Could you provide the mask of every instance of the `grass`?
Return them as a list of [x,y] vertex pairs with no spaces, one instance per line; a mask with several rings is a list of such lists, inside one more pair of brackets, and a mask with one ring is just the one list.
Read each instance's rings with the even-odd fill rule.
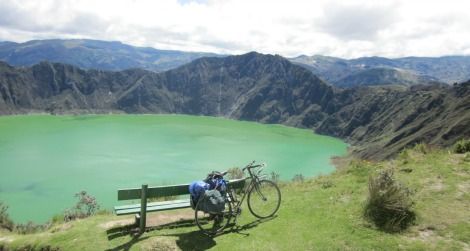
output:
[[[39,248],[44,246],[59,247],[63,250],[202,250],[208,249],[221,250],[470,250],[470,243],[470,160],[465,154],[454,154],[446,150],[430,149],[409,149],[397,159],[385,162],[354,161],[330,175],[281,184],[283,200],[277,217],[264,222],[258,222],[245,208],[238,222],[239,231],[228,232],[214,238],[210,238],[201,234],[191,219],[171,223],[165,227],[151,229],[138,238],[134,238],[127,232],[108,233],[106,225],[113,221],[132,220],[132,217],[119,217],[108,214],[56,225],[46,232],[26,235],[17,235],[6,232],[0,232],[0,242],[12,249],[28,245]],[[374,225],[363,218],[364,207],[368,193],[368,180],[370,175],[374,175],[385,169],[394,169],[395,177],[413,191],[412,198],[415,203],[416,223],[403,232],[392,234],[378,230]],[[150,218],[160,215],[177,217],[182,214],[191,214],[191,209],[150,214]]]

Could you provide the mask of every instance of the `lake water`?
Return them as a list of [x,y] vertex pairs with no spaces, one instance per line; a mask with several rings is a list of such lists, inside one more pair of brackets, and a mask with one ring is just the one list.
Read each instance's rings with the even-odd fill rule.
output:
[[103,115],[69,116],[28,115],[0,117],[0,200],[9,206],[9,214],[16,222],[25,222],[29,220],[41,223],[75,204],[74,194],[83,190],[96,197],[102,208],[110,209],[117,204],[117,189],[139,187],[145,183],[151,185],[188,183],[194,180],[200,180],[211,170],[225,170],[234,166],[242,167],[252,160],[267,163],[266,173],[277,172],[282,180],[290,180],[296,174],[312,176],[331,172],[334,168],[330,162],[330,156],[346,154],[347,144],[332,137],[314,135],[311,130],[305,130],[276,125],[264,125],[259,123],[236,121],[221,118],[175,115]]

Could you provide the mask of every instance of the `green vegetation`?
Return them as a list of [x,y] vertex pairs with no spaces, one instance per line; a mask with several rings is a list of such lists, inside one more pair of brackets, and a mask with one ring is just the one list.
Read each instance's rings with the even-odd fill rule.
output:
[[413,203],[410,197],[411,191],[399,182],[393,177],[393,171],[389,169],[380,172],[376,177],[371,176],[369,182],[369,196],[366,205],[364,215],[373,222],[381,229],[388,232],[398,232],[407,228],[415,219],[415,214],[412,210]]
[[301,174],[296,174],[292,179],[293,182],[303,182],[305,181],[305,177]]
[[75,206],[65,211],[64,216],[64,221],[68,221],[85,218],[93,215],[99,210],[99,206],[96,200],[96,198],[90,195],[85,191],[81,191],[81,192],[75,194],[75,196],[78,200],[78,201]]
[[228,179],[239,179],[244,177],[244,174],[242,169],[238,167],[234,167],[232,168],[231,168],[227,171]]
[[463,153],[470,152],[470,140],[467,140],[463,139],[458,141],[454,144],[454,148],[453,149],[455,153]]
[[[119,217],[109,214],[96,215],[88,218],[54,225],[46,232],[24,235],[20,235],[7,232],[0,232],[0,244],[12,249],[28,246],[37,249],[44,247],[66,250],[188,250],[212,248],[218,250],[362,250],[468,250],[470,241],[470,162],[467,154],[457,154],[444,150],[426,148],[425,154],[418,147],[406,150],[406,164],[400,158],[384,162],[372,162],[356,160],[342,167],[332,174],[298,182],[280,183],[283,200],[277,217],[263,222],[257,220],[245,210],[239,219],[237,231],[228,232],[214,238],[210,238],[201,234],[193,221],[193,211],[189,209],[148,214],[149,231],[135,238],[127,225],[133,223],[133,216]],[[382,231],[363,216],[369,196],[369,177],[379,177],[384,170],[393,170],[393,180],[402,182],[411,191],[414,204],[412,208],[416,216],[415,222],[406,229],[398,233],[390,233]]]
[[12,231],[14,227],[14,223],[13,222],[10,218],[7,211],[8,210],[8,206],[4,205],[1,201],[0,204],[0,231],[1,229],[5,229],[11,231]]
[[49,230],[53,225],[57,225],[66,222],[79,219],[83,219],[89,217],[98,213],[99,206],[96,200],[92,195],[88,195],[86,191],[82,191],[74,195],[79,200],[72,208],[68,209],[62,214],[56,215],[49,221],[43,224],[37,224],[31,221],[29,221],[26,223],[15,224],[8,214],[8,206],[4,205],[0,201],[0,230],[4,229],[5,230],[19,234],[30,234],[43,232]]

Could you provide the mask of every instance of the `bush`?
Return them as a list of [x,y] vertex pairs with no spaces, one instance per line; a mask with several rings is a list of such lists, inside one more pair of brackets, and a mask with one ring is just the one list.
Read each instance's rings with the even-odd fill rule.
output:
[[410,158],[409,149],[403,149],[398,155],[398,159],[400,160],[402,164],[408,164],[410,160]]
[[272,171],[269,176],[270,176],[270,180],[276,183],[278,183],[279,179],[280,179],[280,175],[277,173],[273,171]]
[[71,221],[76,219],[85,218],[95,214],[99,209],[99,206],[94,196],[88,195],[86,191],[82,191],[76,194],[75,193],[75,197],[79,199],[77,203],[73,208],[69,209],[64,212],[64,221]]
[[51,223],[40,224],[36,224],[30,221],[28,223],[24,224],[17,224],[15,227],[15,232],[19,233],[20,234],[29,234],[34,233],[41,232],[50,228],[51,224]]
[[364,216],[375,224],[379,228],[387,232],[397,232],[405,229],[415,221],[415,214],[412,210],[413,202],[410,196],[410,190],[394,179],[392,170],[384,170],[386,171],[381,171],[377,177],[370,177],[369,182],[369,197],[366,204],[364,212]]
[[61,249],[57,247],[53,247],[49,245],[43,246],[33,246],[29,244],[28,245],[16,247],[12,249],[10,249],[2,244],[0,244],[0,251],[7,251],[14,250],[19,251],[17,250],[26,251],[60,251]]
[[13,222],[10,218],[7,212],[8,208],[8,206],[4,205],[1,201],[0,203],[0,228],[6,229],[10,231],[13,231],[14,227],[14,223]]
[[470,162],[470,153],[466,153],[463,159],[464,162]]
[[456,142],[453,147],[453,151],[456,153],[463,153],[470,152],[470,140],[467,140],[463,139]]
[[296,174],[292,179],[293,182],[300,182],[300,183],[304,182],[305,179],[303,175],[301,174]]
[[429,152],[429,146],[423,143],[417,143],[419,144],[415,144],[413,149],[418,152],[424,154],[430,153]]
[[321,187],[324,189],[326,189],[330,188],[334,186],[333,182],[330,180],[326,180],[328,181],[325,181],[321,183]]
[[240,179],[244,177],[244,174],[242,169],[238,167],[233,167],[228,170],[228,179]]

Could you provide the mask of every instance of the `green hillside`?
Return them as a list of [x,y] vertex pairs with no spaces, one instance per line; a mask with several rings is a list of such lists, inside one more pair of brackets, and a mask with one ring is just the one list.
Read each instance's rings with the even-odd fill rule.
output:
[[[27,250],[44,248],[66,250],[199,250],[207,249],[228,250],[470,250],[470,243],[470,154],[454,154],[447,150],[432,149],[419,145],[413,149],[402,152],[395,160],[384,162],[371,162],[342,160],[337,171],[332,174],[298,182],[293,182],[281,184],[283,199],[278,216],[265,222],[259,222],[245,209],[238,223],[238,231],[230,231],[213,238],[201,234],[193,223],[191,210],[184,210],[150,214],[148,222],[151,226],[145,234],[134,238],[124,225],[132,221],[132,217],[119,217],[108,214],[97,215],[87,219],[53,225],[47,232],[24,235],[12,234],[6,231],[0,232],[0,250],[21,248]],[[367,198],[369,177],[385,169],[393,169],[396,178],[412,190],[412,198],[415,203],[413,208],[417,216],[415,224],[403,232],[391,234],[379,230],[363,218],[363,209]]]

